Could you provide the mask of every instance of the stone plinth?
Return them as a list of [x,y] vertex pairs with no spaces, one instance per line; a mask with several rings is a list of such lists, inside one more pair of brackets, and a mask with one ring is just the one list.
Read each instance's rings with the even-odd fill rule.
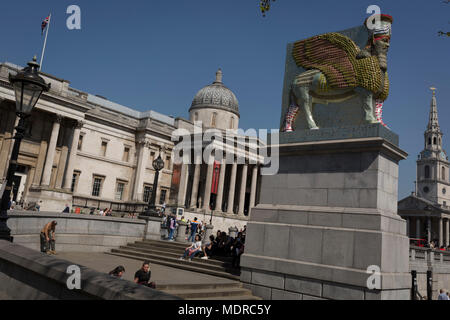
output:
[[187,223],[182,221],[177,221],[178,226],[178,230],[176,240],[178,242],[187,242],[186,237],[187,237],[186,232],[187,227]]
[[40,205],[40,211],[55,212],[62,212],[65,208],[67,204],[71,208],[73,199],[72,197],[72,193],[63,190],[59,190],[41,187],[38,188],[30,189],[26,200],[28,204],[34,202]]
[[[294,143],[280,145],[280,170],[276,176],[262,176],[260,204],[252,209],[248,225],[245,252],[241,259],[241,281],[256,294],[266,299],[409,299],[411,280],[408,270],[409,264],[408,252],[409,246],[406,230],[406,222],[397,215],[397,204],[398,162],[406,158],[406,154],[395,145],[380,137],[354,139]],[[375,290],[368,288],[367,283],[370,275],[366,272],[370,266],[378,266],[380,271],[380,286]]]

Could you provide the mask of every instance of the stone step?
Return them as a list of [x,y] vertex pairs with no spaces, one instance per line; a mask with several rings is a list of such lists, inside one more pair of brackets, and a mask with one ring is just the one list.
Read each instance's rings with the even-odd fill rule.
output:
[[111,252],[114,253],[121,253],[133,255],[142,257],[143,260],[147,259],[148,260],[153,261],[156,259],[168,261],[175,263],[188,265],[194,265],[200,267],[207,268],[219,271],[228,272],[234,271],[230,267],[226,266],[211,264],[207,262],[210,260],[203,260],[195,257],[193,261],[183,260],[179,260],[180,256],[176,256],[172,257],[170,256],[143,252],[139,250],[131,249],[112,249]]
[[146,240],[142,241],[137,241],[134,243],[139,244],[148,244],[154,246],[160,247],[177,249],[178,248],[180,249],[185,248],[191,245],[191,242],[182,243],[174,241],[154,240]]
[[242,288],[225,288],[223,289],[206,289],[194,290],[190,289],[184,290],[160,290],[169,294],[185,299],[198,299],[218,297],[226,297],[231,298],[234,296],[251,296],[252,294],[250,290]]
[[243,287],[242,283],[238,282],[230,282],[226,283],[215,283],[193,284],[174,284],[158,285],[158,290],[164,291],[167,290],[193,290],[212,289],[216,289],[237,288],[241,288]]
[[185,270],[207,274],[215,276],[239,281],[240,277],[236,274],[232,274],[228,272],[209,266],[205,267],[205,265],[194,262],[190,262],[182,261],[174,259],[166,260],[162,259],[159,257],[149,257],[149,255],[141,254],[135,254],[115,252],[111,252],[106,254],[108,254],[141,261],[147,259],[151,259],[151,263],[162,265]]
[[[166,251],[162,249],[154,249],[150,247],[142,247],[131,244],[126,246],[122,246],[118,249],[114,250],[130,250],[132,251],[146,253],[154,255],[161,256],[169,257],[175,259],[179,259],[183,255],[184,251],[182,252]],[[200,258],[204,255],[202,254],[194,258],[195,263],[199,260],[203,263],[210,265],[227,268],[231,268],[231,264],[228,262],[218,261],[220,260],[209,259],[205,260]]]

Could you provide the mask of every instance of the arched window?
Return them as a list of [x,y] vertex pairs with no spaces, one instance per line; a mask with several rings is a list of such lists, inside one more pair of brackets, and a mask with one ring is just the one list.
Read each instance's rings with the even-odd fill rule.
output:
[[431,145],[432,141],[431,138],[428,138],[428,145]]
[[230,122],[230,129],[234,129],[234,117],[231,117]]
[[425,166],[425,179],[429,179],[430,177],[430,168],[427,164],[427,166]]
[[195,112],[194,117],[194,121],[198,121],[198,112]]
[[436,145],[437,144],[437,140],[435,136],[433,139],[433,144]]
[[446,178],[446,174],[445,167],[442,167],[442,173],[441,171],[442,176],[442,180],[444,180],[445,182]]

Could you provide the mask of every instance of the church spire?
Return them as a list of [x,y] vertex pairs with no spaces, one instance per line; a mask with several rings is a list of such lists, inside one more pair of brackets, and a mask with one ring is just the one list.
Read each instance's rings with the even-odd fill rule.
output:
[[429,131],[439,131],[440,133],[440,129],[438,119],[437,105],[436,94],[436,88],[433,87],[429,89],[431,89],[433,93],[431,104],[429,119],[429,121],[427,129]]

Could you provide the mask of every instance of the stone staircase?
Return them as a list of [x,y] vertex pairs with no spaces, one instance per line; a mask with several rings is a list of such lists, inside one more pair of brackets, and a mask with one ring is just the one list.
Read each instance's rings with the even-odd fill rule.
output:
[[239,281],[239,276],[240,270],[231,267],[231,258],[221,258],[204,260],[197,257],[190,262],[186,260],[179,260],[188,244],[175,242],[152,240],[144,240],[129,244],[116,249],[112,249],[109,254],[126,258],[141,260],[149,260],[153,263],[170,267],[229,279],[235,281],[228,283],[187,284],[159,285],[157,289],[174,295],[187,300],[193,299],[210,300],[257,300],[261,298],[253,296],[250,290],[245,289]]

